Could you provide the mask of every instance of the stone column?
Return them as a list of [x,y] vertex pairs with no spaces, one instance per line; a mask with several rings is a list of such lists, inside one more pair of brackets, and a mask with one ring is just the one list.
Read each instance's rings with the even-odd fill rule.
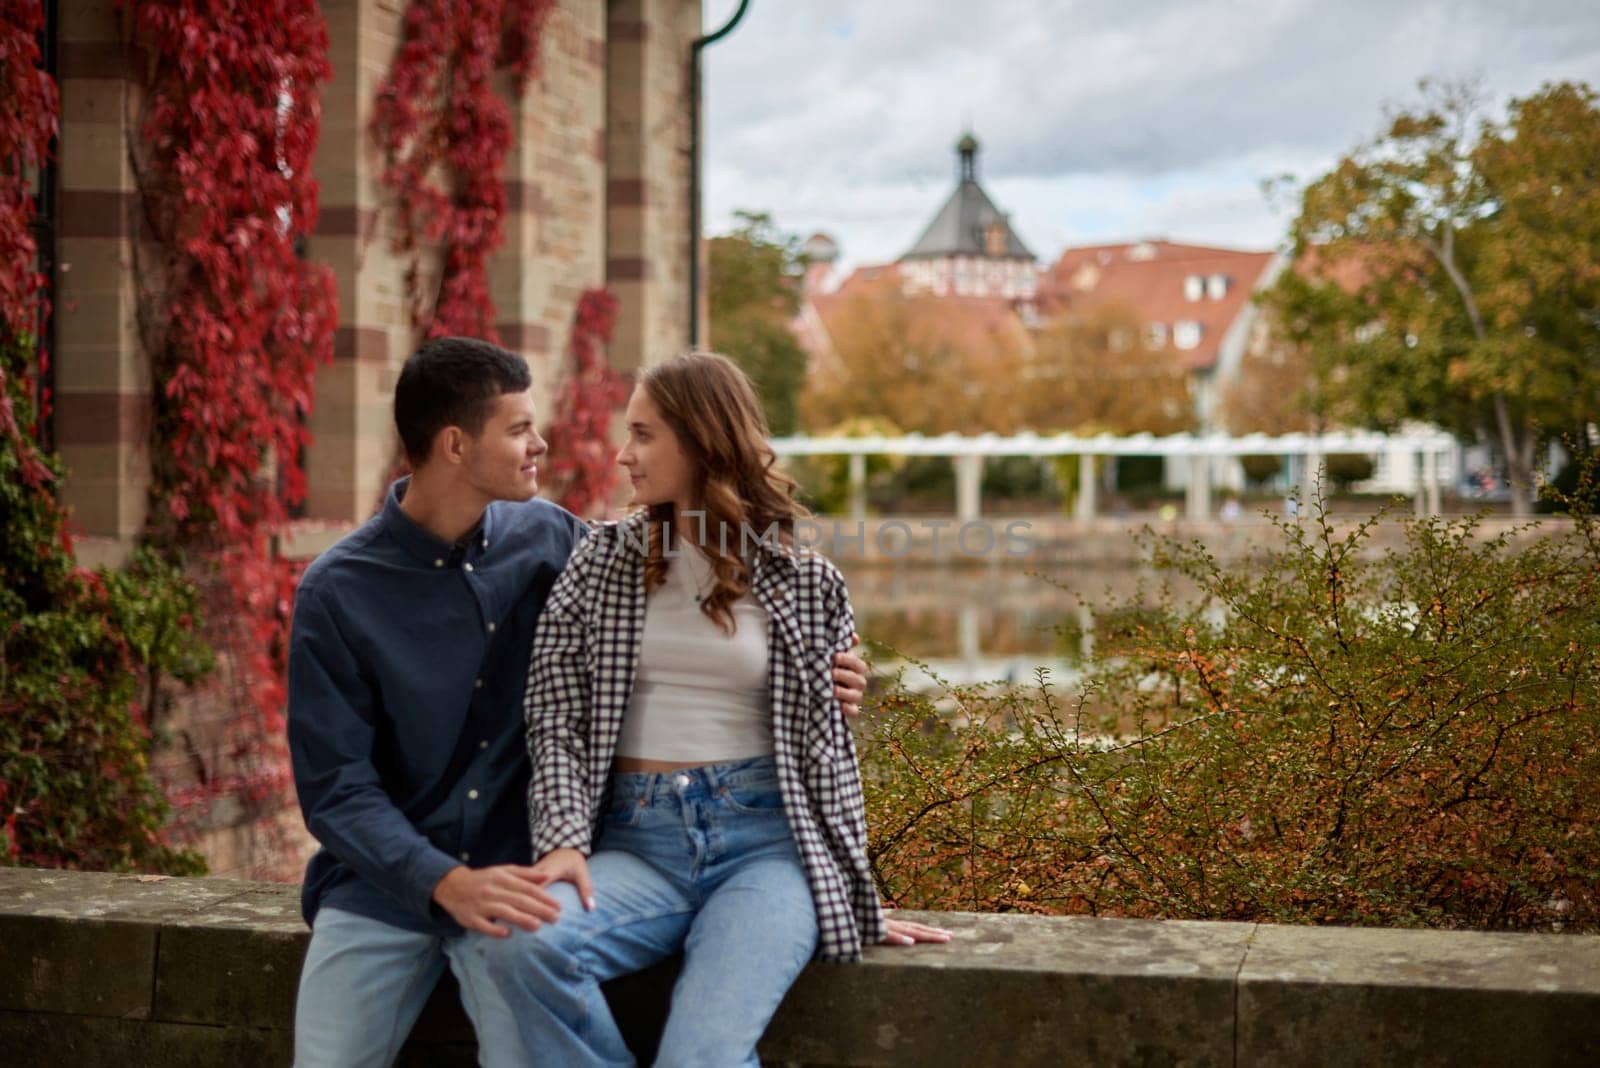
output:
[[1189,458],[1188,471],[1189,478],[1186,496],[1186,517],[1192,520],[1204,520],[1210,516],[1210,456],[1203,454],[1192,454]]
[[604,284],[607,216],[606,107],[607,21],[605,7],[587,0],[560,0],[546,18],[538,73],[513,106],[513,145],[505,167],[509,215],[506,222],[506,243],[490,264],[491,293],[497,308],[497,330],[504,345],[527,358],[535,380],[536,401],[542,422],[550,417],[555,388],[566,372],[566,356],[577,300],[584,290]]
[[1318,442],[1308,444],[1302,458],[1301,484],[1302,502],[1303,508],[1309,509],[1316,494],[1322,473],[1323,459]]
[[79,547],[84,562],[117,562],[145,524],[150,479],[151,389],[149,364],[141,343],[137,318],[142,296],[134,274],[139,204],[129,157],[129,137],[136,137],[141,94],[133,58],[125,53],[113,0],[93,0],[59,7],[59,53],[60,97],[58,261],[52,297],[57,326],[55,361],[55,430],[57,446],[69,472],[60,492],[76,525],[89,534],[112,541]]
[[963,523],[977,520],[981,513],[981,486],[984,458],[981,454],[964,454],[954,457],[957,491],[957,519]]
[[1097,505],[1096,498],[1097,484],[1093,454],[1084,453],[1079,456],[1079,488],[1075,508],[1075,518],[1081,521],[1091,520],[1095,517]]
[[612,0],[606,5],[605,224],[605,283],[619,302],[617,325],[608,355],[614,367],[635,370],[685,349],[689,340],[688,267],[691,250],[688,232],[690,125],[688,112],[690,44],[700,33],[700,4],[691,0]]
[[866,455],[862,453],[853,453],[848,455],[849,509],[851,518],[855,520],[865,520],[867,511],[866,484]]
[[391,415],[395,374],[411,348],[413,333],[403,283],[404,262],[391,251],[392,233],[376,177],[380,163],[368,132],[375,97],[399,43],[402,6],[377,0],[327,0],[321,5],[328,27],[332,81],[323,89],[321,134],[314,166],[320,186],[320,214],[307,255],[334,269],[340,308],[332,364],[318,371],[309,423],[313,441],[307,455],[307,516],[346,523],[364,520],[378,504],[397,444]]

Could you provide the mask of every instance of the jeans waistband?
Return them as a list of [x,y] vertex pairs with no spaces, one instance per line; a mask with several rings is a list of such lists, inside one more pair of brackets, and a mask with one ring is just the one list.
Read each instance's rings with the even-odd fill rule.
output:
[[661,772],[615,772],[611,779],[614,799],[653,798],[659,796],[692,796],[713,794],[723,786],[733,786],[748,789],[779,788],[775,757],[768,755],[735,761],[690,767]]

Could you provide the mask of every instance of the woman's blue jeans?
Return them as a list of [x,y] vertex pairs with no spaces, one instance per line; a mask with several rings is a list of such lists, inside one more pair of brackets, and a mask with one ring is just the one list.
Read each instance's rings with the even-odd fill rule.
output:
[[814,953],[817,937],[814,903],[784,813],[772,757],[658,773],[616,774],[611,805],[590,864],[596,908],[586,912],[570,883],[551,887],[563,904],[560,919],[533,932],[517,930],[505,940],[472,935],[469,952],[484,955],[489,974],[516,1019],[531,1062],[565,1066],[633,1064],[599,986],[603,981],[638,970],[681,950],[684,954],[656,1064],[700,1068],[758,1064],[756,1045],[785,993]]

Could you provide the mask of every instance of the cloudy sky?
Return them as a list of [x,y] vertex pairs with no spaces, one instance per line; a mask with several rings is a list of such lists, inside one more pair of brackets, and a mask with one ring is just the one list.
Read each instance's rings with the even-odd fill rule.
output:
[[[1486,99],[1501,103],[1551,80],[1581,79],[1600,89],[1600,3],[1595,0],[1209,0],[754,0],[739,27],[705,52],[707,232],[725,231],[736,208],[769,211],[787,231],[833,233],[850,263],[891,261],[911,245],[954,185],[956,139],[969,124],[982,143],[979,177],[1038,257],[1049,260],[1067,245],[1155,236],[1243,247],[1272,247],[1282,238],[1287,215],[1263,196],[1261,180],[1286,173],[1313,177],[1381,126],[1384,106],[1414,102],[1419,77],[1478,78]],[[725,22],[737,0],[704,0],[707,31]]]

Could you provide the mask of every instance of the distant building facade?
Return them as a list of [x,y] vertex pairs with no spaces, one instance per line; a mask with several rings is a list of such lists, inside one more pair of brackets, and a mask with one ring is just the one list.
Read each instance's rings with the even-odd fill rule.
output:
[[957,144],[959,166],[958,185],[910,250],[899,260],[899,273],[908,292],[927,292],[939,296],[1024,299],[1033,298],[1039,281],[1039,263],[1013,229],[1008,216],[999,210],[978,181],[976,160],[980,145],[971,133],[966,133]]
[[794,327],[813,358],[813,372],[828,373],[836,366],[828,325],[850,299],[937,298],[940,322],[1024,338],[1050,318],[1119,311],[1141,322],[1147,347],[1168,352],[1190,375],[1196,423],[1202,429],[1218,428],[1220,391],[1238,374],[1249,346],[1265,343],[1264,328],[1252,296],[1274,279],[1285,263],[1279,254],[1151,240],[1065,249],[1051,265],[1043,266],[978,180],[978,140],[968,132],[957,142],[958,183],[909,250],[894,263],[859,266],[840,281],[833,274],[841,250],[831,236],[816,233],[802,245],[808,262],[802,306]]

